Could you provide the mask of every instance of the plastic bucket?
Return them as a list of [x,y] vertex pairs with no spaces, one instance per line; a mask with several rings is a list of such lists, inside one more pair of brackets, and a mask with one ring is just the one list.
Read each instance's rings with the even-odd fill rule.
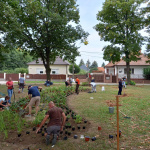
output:
[[114,113],[114,107],[109,107],[109,113]]
[[89,136],[85,136],[85,140],[86,142],[90,140],[90,137]]

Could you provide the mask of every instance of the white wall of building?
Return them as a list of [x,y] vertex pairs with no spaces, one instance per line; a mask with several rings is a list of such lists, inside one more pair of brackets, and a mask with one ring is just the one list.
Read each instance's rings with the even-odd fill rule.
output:
[[[51,70],[51,74],[64,74],[68,73],[69,75],[69,65],[52,65],[50,66]],[[40,64],[36,65],[29,65],[28,68],[29,74],[46,74],[45,67],[42,65],[38,65]]]
[[[134,74],[131,74],[131,78],[142,78],[140,79],[144,78],[143,75],[143,69],[147,67],[145,66],[130,66],[130,68],[134,68]],[[125,76],[127,77],[127,74],[124,74],[124,68],[126,68],[126,66],[117,66],[118,70],[117,68],[118,72],[117,70],[118,76],[120,78],[121,78]]]

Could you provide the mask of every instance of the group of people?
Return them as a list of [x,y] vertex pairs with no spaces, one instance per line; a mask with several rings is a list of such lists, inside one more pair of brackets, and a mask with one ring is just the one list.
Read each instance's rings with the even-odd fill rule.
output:
[[[37,130],[36,132],[37,134],[47,120],[49,119],[48,125],[45,133],[46,139],[46,144],[48,145],[50,142],[50,135],[53,134],[52,146],[53,148],[55,144],[59,135],[59,132],[62,131],[65,124],[66,118],[65,114],[61,108],[56,107],[54,103],[52,101],[48,104],[50,109],[49,110],[46,114],[38,129]],[[37,115],[39,109],[40,99],[40,95],[39,88],[41,91],[42,87],[35,86],[29,85],[28,88],[28,94],[30,101],[28,105],[25,109],[27,109],[28,106],[29,108],[29,113],[24,117],[31,117],[32,107],[33,106],[35,105],[36,110],[36,114],[34,115]],[[8,88],[8,96],[5,97],[0,99],[0,108],[2,108],[10,106],[11,102],[11,98],[13,93],[13,82],[11,78],[9,78],[9,80],[6,84],[6,85]],[[20,92],[21,88],[23,93],[25,82],[25,81],[22,76],[19,82],[19,94]],[[75,90],[76,94],[79,94],[79,91],[80,81],[78,77],[77,76],[75,81],[76,83],[76,88]],[[96,92],[96,86],[94,78],[91,81],[92,91],[95,92]],[[72,79],[70,76],[69,79],[67,81],[68,84],[65,86],[71,86],[72,84]]]

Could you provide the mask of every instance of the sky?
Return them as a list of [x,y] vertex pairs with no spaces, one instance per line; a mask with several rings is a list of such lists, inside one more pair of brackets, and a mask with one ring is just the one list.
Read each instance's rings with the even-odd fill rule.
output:
[[[99,21],[97,21],[96,16],[97,12],[102,10],[103,4],[106,1],[104,0],[77,0],[77,4],[79,5],[80,17],[80,24],[84,30],[90,34],[87,39],[89,43],[88,45],[84,45],[83,43],[78,43],[77,46],[81,47],[77,50],[79,51],[81,56],[77,57],[76,60],[76,64],[80,64],[79,63],[81,59],[83,59],[85,64],[89,58],[91,64],[94,60],[97,61],[99,67],[101,67],[101,66],[104,61],[105,65],[109,62],[103,60],[103,50],[102,52],[103,47],[108,45],[109,44],[108,42],[100,41],[100,36],[99,36],[97,31],[93,28],[95,25],[99,23]],[[144,52],[145,48],[145,46],[142,47],[142,52]],[[142,34],[147,34],[142,31]]]

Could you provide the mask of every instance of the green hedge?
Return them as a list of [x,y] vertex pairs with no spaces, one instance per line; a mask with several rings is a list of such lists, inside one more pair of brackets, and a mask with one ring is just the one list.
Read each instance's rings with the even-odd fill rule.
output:
[[[135,81],[132,81],[131,79],[130,84],[131,85],[136,85]],[[126,85],[128,85],[128,82],[126,82]]]

